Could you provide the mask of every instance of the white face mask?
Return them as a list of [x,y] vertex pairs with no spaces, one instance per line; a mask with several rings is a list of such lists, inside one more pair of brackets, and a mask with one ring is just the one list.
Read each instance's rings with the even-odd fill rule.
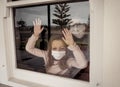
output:
[[52,49],[52,56],[57,60],[58,60],[62,59],[65,55],[66,51],[53,51]]

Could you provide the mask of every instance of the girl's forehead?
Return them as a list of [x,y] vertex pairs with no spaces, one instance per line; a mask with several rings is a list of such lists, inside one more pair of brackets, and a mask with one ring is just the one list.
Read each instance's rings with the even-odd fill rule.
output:
[[53,40],[52,45],[52,47],[65,47],[65,43],[61,40]]

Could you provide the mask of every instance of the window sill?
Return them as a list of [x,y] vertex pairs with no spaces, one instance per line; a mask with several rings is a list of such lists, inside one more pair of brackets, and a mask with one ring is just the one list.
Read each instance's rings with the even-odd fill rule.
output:
[[40,84],[35,83],[22,80],[15,78],[10,78],[9,81],[8,85],[9,83],[10,86],[17,87],[15,86],[19,87],[17,86],[22,87],[49,87],[51,86],[47,86]]

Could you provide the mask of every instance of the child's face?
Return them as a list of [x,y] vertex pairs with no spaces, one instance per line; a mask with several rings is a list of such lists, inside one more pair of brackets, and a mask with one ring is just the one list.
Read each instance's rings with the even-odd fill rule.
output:
[[52,50],[57,51],[65,51],[66,49],[66,47],[63,41],[61,40],[54,40],[52,43]]
[[51,54],[56,61],[57,59],[57,61],[62,59],[62,57],[63,59],[66,53],[66,48],[65,43],[61,40],[54,40],[52,43],[52,54]]

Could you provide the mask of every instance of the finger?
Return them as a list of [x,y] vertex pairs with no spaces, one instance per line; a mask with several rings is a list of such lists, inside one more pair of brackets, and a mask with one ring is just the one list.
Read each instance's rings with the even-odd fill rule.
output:
[[35,26],[35,21],[33,21],[33,25]]
[[37,24],[40,25],[40,20],[41,19],[37,18]]
[[72,33],[70,32],[71,31],[66,28],[66,32],[68,36],[72,36]]
[[35,26],[37,22],[37,19],[35,19]]
[[67,36],[64,30],[62,32],[64,37],[67,38]]
[[63,31],[65,35],[67,34],[66,29],[64,27]]
[[62,37],[62,39],[66,44],[66,41],[64,37]]
[[35,24],[38,25],[38,18],[35,19]]
[[66,28],[65,27],[64,31],[66,35],[66,38],[71,37],[71,35],[70,31]]
[[66,27],[66,31],[68,34],[72,34],[71,33]]
[[64,31],[66,35],[69,35],[69,32],[65,27]]
[[41,21],[38,17],[38,23],[41,27]]

